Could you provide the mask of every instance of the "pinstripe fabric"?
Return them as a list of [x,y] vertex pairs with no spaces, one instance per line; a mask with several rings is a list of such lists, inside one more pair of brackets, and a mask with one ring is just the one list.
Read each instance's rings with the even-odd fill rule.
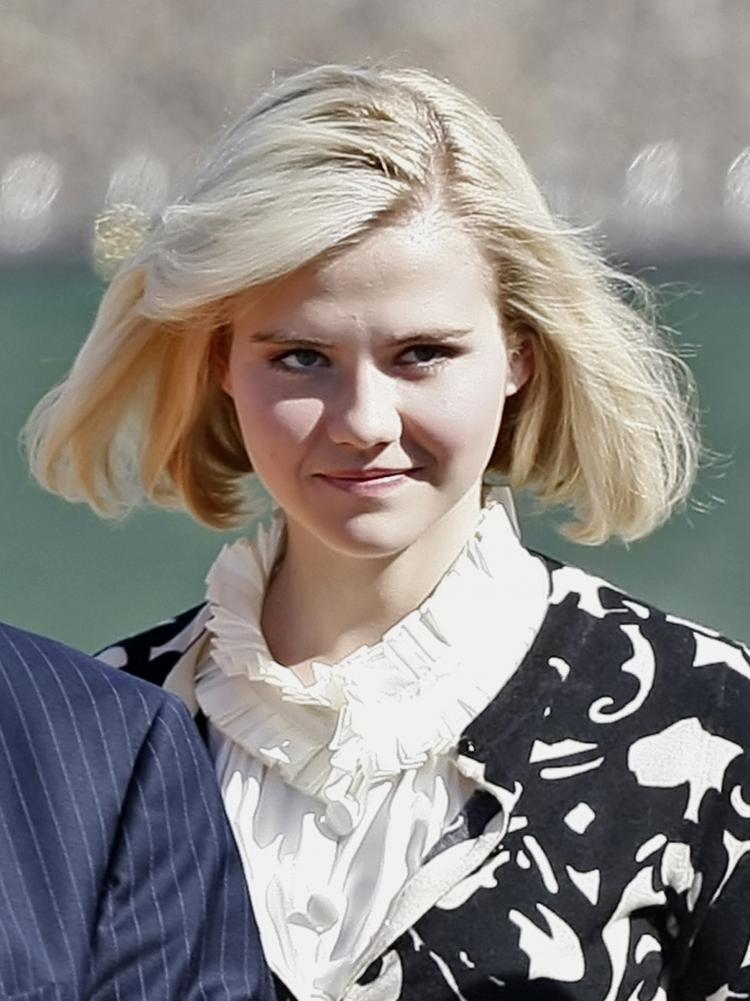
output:
[[210,763],[187,710],[176,698],[52,641],[0,625],[0,998],[30,1001],[89,999],[96,1001],[271,999],[273,994],[263,961],[243,876]]

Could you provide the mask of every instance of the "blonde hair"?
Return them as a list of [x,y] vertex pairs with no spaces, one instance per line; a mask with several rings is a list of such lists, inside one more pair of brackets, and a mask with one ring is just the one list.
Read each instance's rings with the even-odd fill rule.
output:
[[582,542],[599,543],[613,534],[630,541],[656,528],[689,493],[698,460],[691,375],[666,347],[651,317],[626,301],[640,283],[614,270],[575,232],[554,219],[513,142],[488,112],[453,86],[420,70],[329,66],[316,67],[275,84],[224,133],[184,194],[168,207],[133,258],[122,267],[103,298],[95,323],[67,378],[37,405],[25,432],[33,473],[44,486],[107,515],[121,514],[146,497],[161,505],[186,507],[197,519],[216,527],[229,526],[243,514],[243,477],[251,471],[231,401],[219,388],[214,358],[229,298],[280,277],[436,200],[473,236],[495,276],[499,306],[507,330],[527,340],[535,362],[532,378],[508,407],[490,464],[515,488],[531,489],[541,501],[570,506],[577,517],[566,533]]

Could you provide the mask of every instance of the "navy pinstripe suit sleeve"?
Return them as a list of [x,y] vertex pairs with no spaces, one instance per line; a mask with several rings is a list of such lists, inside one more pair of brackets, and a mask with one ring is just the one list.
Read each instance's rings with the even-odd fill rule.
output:
[[186,708],[173,696],[56,643],[0,624],[0,998],[22,1001],[270,1001],[274,995],[262,956],[242,870],[207,754]]
[[93,943],[91,967],[92,980],[86,996],[95,1001],[113,998],[188,1001],[271,997],[271,989],[260,957],[252,914],[243,901],[247,895],[212,770],[188,713],[179,701],[168,695],[151,725],[139,753],[117,833]]

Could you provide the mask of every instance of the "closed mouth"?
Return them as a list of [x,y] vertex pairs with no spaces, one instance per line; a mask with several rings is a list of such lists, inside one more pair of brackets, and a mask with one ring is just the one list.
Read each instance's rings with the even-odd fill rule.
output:
[[407,469],[381,469],[357,471],[338,471],[329,473],[321,474],[327,478],[334,479],[358,481],[363,481],[380,478],[394,477],[402,475],[407,475],[415,471],[412,467]]

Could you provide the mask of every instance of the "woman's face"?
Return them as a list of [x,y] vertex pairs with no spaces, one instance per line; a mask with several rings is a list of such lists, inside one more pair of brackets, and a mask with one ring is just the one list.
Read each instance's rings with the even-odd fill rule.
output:
[[232,396],[252,467],[285,513],[291,529],[310,534],[330,549],[353,556],[392,555],[409,547],[471,491],[476,493],[496,440],[506,397],[518,390],[528,376],[526,354],[522,350],[509,361],[487,271],[473,242],[454,221],[436,210],[375,231],[358,244],[315,266],[310,265],[276,282],[259,300],[240,299],[233,310],[231,347],[223,377],[224,389]]

